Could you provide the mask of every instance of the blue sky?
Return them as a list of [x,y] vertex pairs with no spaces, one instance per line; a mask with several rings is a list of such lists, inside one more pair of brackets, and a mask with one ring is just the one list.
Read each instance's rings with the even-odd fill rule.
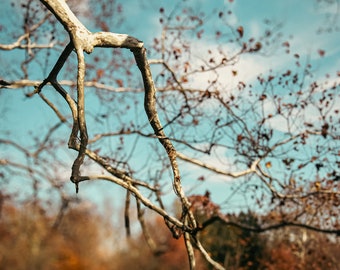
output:
[[[334,31],[339,31],[339,22],[336,18],[337,8],[336,4],[325,5],[316,1],[298,1],[242,0],[226,1],[191,0],[185,1],[179,6],[176,1],[148,1],[131,0],[122,2],[124,13],[124,24],[110,30],[114,32],[127,33],[144,41],[146,46],[149,47],[154,37],[161,37],[161,26],[159,22],[161,6],[165,9],[165,14],[179,14],[179,7],[185,6],[194,10],[204,12],[204,17],[207,22],[204,34],[200,40],[194,39],[193,56],[204,56],[209,48],[214,50],[221,46],[226,52],[233,52],[235,46],[221,41],[218,45],[213,38],[216,26],[228,33],[231,28],[244,27],[244,34],[246,38],[254,37],[259,39],[264,33],[266,28],[274,28],[282,34],[276,38],[280,40],[275,47],[270,47],[263,54],[242,56],[235,64],[219,71],[219,84],[232,91],[239,81],[253,82],[259,74],[267,74],[271,69],[273,73],[283,71],[292,66],[297,60],[292,54],[287,55],[281,45],[285,40],[289,42],[291,52],[299,54],[301,62],[309,61],[314,64],[315,79],[324,80],[327,73],[331,75],[330,80],[340,81],[336,74],[340,67],[339,35]],[[1,134],[3,138],[9,129],[19,142],[31,144],[33,142],[27,142],[26,130],[31,130],[35,134],[44,134],[47,130],[44,123],[55,121],[56,117],[51,110],[47,110],[43,102],[39,99],[26,99],[20,90],[3,90],[0,96],[0,103],[1,113],[5,116],[0,119]],[[218,202],[224,200],[224,190],[235,184],[224,177],[217,176],[214,181],[215,189],[214,198]],[[82,185],[82,196],[93,198],[93,194],[98,194],[98,201],[110,184],[103,183],[97,186],[86,184]],[[19,51],[9,52],[0,51],[0,60],[7,66],[16,61]],[[10,31],[13,21],[12,16],[6,16],[6,7],[0,10],[0,24]],[[211,74],[207,74],[196,77],[189,87],[195,87],[204,85]],[[42,78],[43,70],[37,65],[35,70],[30,73],[32,79]],[[0,43],[10,43],[16,39],[11,36],[5,36],[4,31],[0,38]],[[45,90],[47,95],[54,98],[58,104],[63,104],[63,100],[50,90]],[[83,23],[91,30],[95,30],[92,22],[82,18]],[[68,152],[65,145],[64,157],[72,160],[74,153]],[[184,175],[194,170],[194,166],[185,165]],[[223,11],[226,17],[223,21],[218,19],[218,11]],[[271,124],[278,129],[286,129],[277,121]],[[6,78],[6,71],[4,68],[0,73],[0,78]],[[98,103],[89,100],[89,106],[97,107]],[[235,78],[230,75],[233,70],[237,70],[238,74]],[[326,52],[322,58],[317,52],[321,49]],[[219,164],[217,159],[206,159],[214,164]],[[11,79],[16,79],[16,73],[11,72]],[[194,64],[199,64],[199,59],[192,59]],[[158,58],[158,54],[151,54],[151,58]],[[202,184],[201,188],[196,190],[203,191],[206,187]],[[85,11],[87,1],[83,1]],[[6,152],[5,156],[11,155],[10,151]],[[191,35],[185,37],[190,41]],[[25,93],[32,89],[25,89]],[[60,37],[62,41],[66,37]]]

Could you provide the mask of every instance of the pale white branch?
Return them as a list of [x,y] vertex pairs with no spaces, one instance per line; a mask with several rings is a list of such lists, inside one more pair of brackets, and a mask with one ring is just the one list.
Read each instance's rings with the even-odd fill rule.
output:
[[195,243],[197,247],[200,251],[201,253],[208,262],[216,269],[221,270],[225,270],[225,268],[211,258],[211,257],[208,253],[204,248],[200,242],[201,241],[197,240],[197,238]]
[[256,173],[256,168],[258,164],[260,161],[259,159],[254,161],[249,169],[239,172],[231,172],[219,169],[211,165],[205,163],[199,160],[188,157],[185,155],[181,153],[177,152],[177,157],[184,161],[188,162],[201,167],[207,169],[216,173],[234,178],[236,178],[247,175],[252,173]]
[[129,181],[125,181],[116,177],[112,176],[104,175],[90,175],[88,176],[84,176],[82,177],[83,181],[89,180],[93,181],[100,180],[104,180],[115,183],[116,184],[128,190],[141,202],[147,207],[153,210],[162,216],[173,224],[180,228],[184,228],[185,226],[183,223],[176,218],[170,215],[163,209],[157,206],[148,199],[149,198],[144,197],[142,193]]
[[16,41],[10,44],[0,44],[0,50],[5,50],[22,49],[38,49],[53,48],[55,44],[53,42],[46,44],[35,44],[37,43],[24,44],[20,43],[29,36],[27,35],[29,34],[25,34],[22,36]]
[[[97,82],[91,81],[85,81],[84,84],[85,87],[92,87],[112,92],[141,92],[145,91],[141,88],[135,88],[119,87],[115,87],[105,84]],[[13,89],[17,89],[25,87],[38,87],[42,82],[43,81],[23,79],[25,80],[9,81],[0,80],[0,89],[2,88]],[[76,86],[76,82],[69,80],[61,80],[57,82],[62,86],[67,86],[74,87]],[[46,83],[50,85],[50,82]]]
[[[10,44],[0,44],[0,50],[12,50],[17,48],[20,49],[28,49],[29,51],[34,48],[39,49],[46,48],[50,48],[54,47],[55,44],[52,42],[48,44],[41,44],[31,43],[29,39],[31,33],[33,32],[43,24],[47,19],[50,15],[51,14],[47,14],[44,18],[42,18],[39,22],[35,24],[29,29],[28,29],[26,33],[22,35],[14,42]],[[26,43],[28,44],[23,44],[21,43],[25,40],[29,41]]]

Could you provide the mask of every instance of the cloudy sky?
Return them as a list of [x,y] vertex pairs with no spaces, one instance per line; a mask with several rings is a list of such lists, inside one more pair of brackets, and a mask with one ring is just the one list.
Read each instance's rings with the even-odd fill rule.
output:
[[[279,33],[277,46],[270,47],[263,54],[242,56],[235,64],[219,71],[219,83],[231,90],[240,81],[252,82],[261,73],[265,74],[271,70],[279,72],[285,70],[293,65],[296,60],[292,54],[298,54],[302,62],[309,61],[314,65],[315,79],[324,80],[326,74],[330,74],[332,80],[339,80],[336,74],[340,67],[340,50],[338,45],[340,40],[339,13],[339,1],[305,0],[301,1],[291,0],[284,1],[262,0],[198,0],[176,1],[154,0],[126,0],[122,2],[124,18],[124,23],[111,31],[132,35],[144,41],[147,47],[151,45],[153,39],[161,37],[160,9],[163,8],[165,14],[180,14],[183,7],[190,8],[199,14],[203,12],[202,17],[206,21],[204,34],[200,40],[193,37],[194,44],[192,54],[196,56],[205,56],[208,50],[221,47],[228,53],[232,53],[234,48],[231,44],[216,44],[214,37],[216,28],[226,32],[230,31],[230,27],[236,29],[242,25],[245,38],[260,38],[264,33],[266,28],[271,28]],[[33,127],[43,125],[41,116],[53,119],[53,112],[47,117],[45,108],[35,99],[25,99],[21,92],[11,93],[4,91],[0,97],[0,106],[6,114],[0,121],[2,135],[6,134],[6,129],[12,129],[24,141],[26,135],[24,131]],[[0,23],[2,32],[14,30],[10,27],[16,25],[12,15],[7,17],[10,0],[5,0],[0,4],[4,6],[0,10]],[[11,65],[11,61],[16,61],[16,55],[18,51],[11,53],[0,51],[0,61],[5,65]],[[22,29],[18,28],[18,35],[8,36],[1,35],[0,44],[14,42]],[[205,83],[210,75],[206,74],[198,77],[190,86],[195,87]],[[83,23],[88,26],[90,30],[95,30],[94,24],[86,18],[82,18]],[[286,47],[280,45],[284,42],[289,42],[290,55],[285,54]],[[88,0],[83,2],[82,12],[86,12]],[[224,20],[219,19],[218,12],[224,12]],[[230,76],[232,71],[237,71],[237,77]],[[199,60],[193,58],[192,62],[199,64]],[[2,78],[6,73],[3,69],[0,74]],[[160,56],[153,53],[152,57],[156,58]],[[90,197],[93,190],[88,190]],[[16,73],[12,73],[13,80]],[[321,49],[323,54],[319,55]],[[190,36],[186,37],[190,40]]]

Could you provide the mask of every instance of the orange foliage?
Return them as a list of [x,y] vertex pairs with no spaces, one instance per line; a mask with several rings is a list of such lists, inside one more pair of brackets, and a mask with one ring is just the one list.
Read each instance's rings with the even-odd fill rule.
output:
[[3,207],[0,222],[0,261],[1,269],[50,269],[54,270],[63,269],[67,270],[88,269],[109,269],[101,267],[104,261],[99,252],[100,240],[100,227],[101,220],[97,217],[95,211],[92,215],[86,211],[75,209],[67,211],[59,227],[53,229],[53,224],[56,217],[48,213],[38,204],[34,203],[30,203],[20,206],[21,207],[6,203]]
[[288,246],[284,244],[280,244],[275,248],[270,250],[265,258],[263,262],[265,269],[272,270],[295,270],[300,269],[299,265],[299,261],[297,257],[293,253],[292,249]]
[[[27,269],[76,270],[87,269],[112,270],[127,269],[131,270],[146,269],[157,269],[172,270],[189,268],[186,249],[183,238],[174,239],[165,224],[163,219],[159,217],[147,216],[147,227],[156,246],[156,250],[151,250],[147,244],[142,233],[128,240],[128,244],[122,247],[103,252],[103,242],[110,242],[114,246],[120,243],[111,237],[117,233],[109,226],[104,216],[99,215],[96,209],[83,208],[78,205],[67,210],[57,229],[53,227],[56,216],[47,212],[37,203],[30,203],[19,206],[7,202],[2,205],[0,220],[0,263],[1,269]],[[323,235],[299,229],[285,228],[278,231],[271,231],[256,236],[236,228],[228,226],[224,227],[222,223],[214,223],[201,232],[210,254],[220,255],[221,263],[232,269],[261,269],[274,270],[307,269],[336,269],[339,262],[338,255],[339,245],[336,239],[329,239]],[[191,196],[191,202],[201,211],[208,209],[208,213],[213,213],[214,206],[207,196]],[[203,270],[208,269],[206,262],[195,249],[197,270]],[[243,219],[250,221],[248,214],[243,214]],[[110,230],[111,234],[105,231]]]

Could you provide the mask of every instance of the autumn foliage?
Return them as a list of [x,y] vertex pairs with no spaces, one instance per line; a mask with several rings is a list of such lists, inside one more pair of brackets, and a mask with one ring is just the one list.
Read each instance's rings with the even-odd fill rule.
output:
[[[118,228],[93,206],[80,202],[69,207],[56,227],[57,214],[50,213],[42,206],[41,201],[32,201],[21,204],[14,204],[9,197],[2,202],[0,224],[0,269],[52,269],[57,270],[94,269],[111,270],[126,269],[163,269],[172,270],[188,269],[188,264],[185,245],[183,239],[174,239],[164,224],[163,220],[154,215],[148,216],[147,229],[153,233],[153,239],[157,247],[154,253],[147,244],[142,232],[138,232],[127,238],[122,230]],[[199,233],[199,237],[210,251],[213,258],[229,269],[277,269],[281,270],[298,269],[326,269],[335,270],[340,263],[338,254],[339,246],[339,239],[303,229],[284,228],[276,231],[270,231],[260,234],[234,226],[226,226],[220,221],[212,223]],[[229,217],[232,221],[256,225],[257,217],[252,213],[241,213]],[[212,212],[203,211],[204,207],[198,207],[199,220],[203,223],[212,216]],[[197,269],[212,269],[198,253]]]
[[0,229],[0,239],[1,243],[0,254],[0,269],[109,269],[104,265],[105,259],[105,250],[102,250],[103,235],[104,230],[98,226],[105,226],[104,221],[96,222],[102,218],[89,209],[78,207],[70,210],[69,208],[58,227],[54,226],[57,216],[50,213],[40,205],[40,202],[28,202],[21,205],[16,205],[6,201],[3,205],[1,210]]

